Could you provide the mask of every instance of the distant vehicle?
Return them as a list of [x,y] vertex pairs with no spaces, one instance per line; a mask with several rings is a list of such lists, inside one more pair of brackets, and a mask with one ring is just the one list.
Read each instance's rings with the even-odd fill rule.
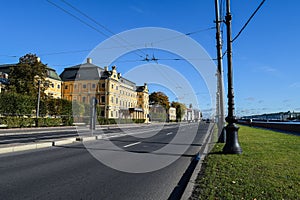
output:
[[206,119],[206,123],[210,123],[210,119]]

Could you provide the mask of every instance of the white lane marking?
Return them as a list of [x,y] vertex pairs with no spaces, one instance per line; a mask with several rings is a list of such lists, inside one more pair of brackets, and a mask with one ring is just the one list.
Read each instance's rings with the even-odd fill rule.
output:
[[135,142],[137,143],[133,143],[123,146],[125,148],[136,145],[142,143],[140,142]]
[[170,135],[174,133],[170,132],[165,135]]

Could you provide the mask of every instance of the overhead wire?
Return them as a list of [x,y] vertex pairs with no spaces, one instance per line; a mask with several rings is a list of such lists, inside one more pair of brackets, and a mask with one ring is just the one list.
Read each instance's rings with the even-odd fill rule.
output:
[[[67,5],[69,6],[82,15],[96,24],[111,34],[115,36],[119,39],[127,44],[129,44],[130,47],[135,47],[123,38],[118,35],[117,35],[112,31],[105,26],[100,23],[80,10],[65,0],[60,0],[63,2]],[[140,52],[145,55],[147,55],[140,49],[136,49]],[[141,57],[143,56],[138,55]]]
[[[64,12],[69,15],[76,19],[87,26],[93,29],[94,30],[107,38],[108,38],[112,37],[110,35],[105,33],[97,28],[91,25],[79,17],[75,15],[67,10],[63,8],[57,4],[49,0],[46,1],[49,2],[51,4]],[[90,17],[75,7],[73,6],[69,3],[65,1],[61,0],[63,2],[79,13],[95,23],[103,28],[104,26],[99,23],[95,20]],[[140,57],[144,57],[143,56],[137,53],[137,52],[133,52]],[[109,29],[106,28],[104,29],[112,34],[114,33],[112,32],[107,30]],[[114,39],[112,39],[118,43],[120,43],[121,42]],[[122,47],[124,48],[128,48],[127,47],[123,45]],[[124,43],[124,39],[122,39],[123,41]],[[118,37],[119,39],[121,38],[119,37]],[[144,54],[141,50],[140,52],[142,52]],[[139,52],[139,49],[138,50]]]
[[93,26],[89,24],[80,18],[68,11],[55,3],[49,0],[46,1],[51,4],[52,4],[52,5],[66,13],[79,21],[89,27],[102,35],[106,37],[110,37],[110,36],[99,30]]
[[[256,14],[258,11],[262,6],[265,2],[267,0],[262,0],[258,7],[255,10],[251,15],[244,25],[243,26],[238,33],[230,42],[232,42],[232,43],[240,36],[243,31],[247,26],[252,19]],[[223,58],[227,53],[227,50],[225,50],[222,56],[222,60]],[[223,35],[222,33],[222,37],[223,39]],[[225,0],[221,0],[223,1]],[[224,8],[224,5],[223,6]]]
[[256,9],[252,14],[244,25],[238,33],[231,41],[233,43],[240,35],[247,26],[251,20],[262,6],[265,2],[265,0],[262,0],[262,1]]

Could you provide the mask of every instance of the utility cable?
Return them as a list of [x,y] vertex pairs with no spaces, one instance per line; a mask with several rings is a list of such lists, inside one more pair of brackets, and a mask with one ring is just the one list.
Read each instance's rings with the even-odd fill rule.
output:
[[233,43],[240,35],[242,32],[246,27],[251,20],[255,15],[259,9],[260,9],[263,4],[264,4],[265,0],[263,0],[253,13],[244,25],[237,35],[233,38],[231,42]]

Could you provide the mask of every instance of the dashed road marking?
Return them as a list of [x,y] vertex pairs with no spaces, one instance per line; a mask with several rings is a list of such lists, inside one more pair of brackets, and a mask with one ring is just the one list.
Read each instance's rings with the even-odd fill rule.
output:
[[125,148],[136,145],[142,143],[140,142],[136,142],[134,143],[133,143],[123,146]]

